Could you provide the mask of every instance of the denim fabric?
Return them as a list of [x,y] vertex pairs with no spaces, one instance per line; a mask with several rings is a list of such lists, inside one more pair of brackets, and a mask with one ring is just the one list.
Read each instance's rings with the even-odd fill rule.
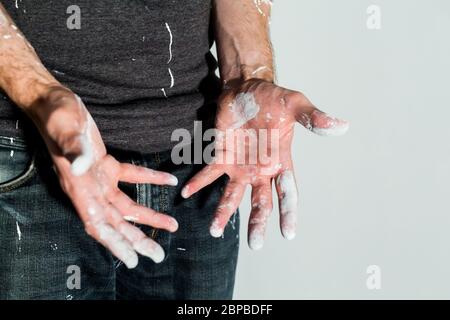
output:
[[[226,181],[225,176],[189,199],[181,199],[180,194],[181,187],[202,166],[186,165],[174,165],[171,161],[169,152],[146,154],[141,154],[110,150],[111,154],[121,161],[170,172],[179,178],[179,187],[158,186],[147,184],[120,184],[120,188],[139,203],[159,211],[168,213],[178,220],[180,227],[175,234],[145,226],[139,226],[143,231],[162,245],[166,253],[166,258],[161,264],[155,264],[150,259],[140,256],[138,268],[129,270],[98,243],[86,234],[82,223],[69,200],[60,187],[48,155],[43,147],[28,147],[23,140],[0,137],[0,299],[232,299],[239,242],[239,218],[237,212],[231,219],[222,238],[216,239],[209,235],[209,225]],[[73,286],[73,277],[78,269],[81,277],[80,286]]]

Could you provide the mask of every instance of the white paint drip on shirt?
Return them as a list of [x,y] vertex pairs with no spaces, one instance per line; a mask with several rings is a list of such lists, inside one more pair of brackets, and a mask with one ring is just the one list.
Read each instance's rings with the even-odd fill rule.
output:
[[[169,34],[170,39],[169,42],[169,57],[167,63],[168,64],[170,64],[172,62],[173,56],[172,48],[173,44],[173,34],[169,25],[166,21],[165,23],[165,26]],[[175,79],[174,78],[173,73],[170,67],[169,66],[168,71],[170,78],[170,87],[168,88],[173,88],[175,83]],[[168,98],[165,88],[161,88],[160,90],[161,90],[165,98]]]
[[170,88],[173,88],[174,84],[174,77],[172,72],[170,68],[168,68],[168,70],[171,80]]
[[165,24],[170,36],[169,51],[169,59],[167,63],[169,64],[172,60],[172,49],[173,41],[173,37],[169,24],[166,22]]

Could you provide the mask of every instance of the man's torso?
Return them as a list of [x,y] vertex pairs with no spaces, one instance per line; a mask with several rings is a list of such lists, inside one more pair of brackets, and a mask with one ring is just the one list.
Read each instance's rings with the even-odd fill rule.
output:
[[[93,1],[81,0],[74,4],[71,0],[45,1],[19,0],[3,2],[6,9],[36,51],[43,63],[56,78],[82,98],[96,121],[107,145],[144,152],[157,151],[170,148],[170,133],[177,128],[192,129],[194,120],[198,118],[198,110],[205,105],[206,95],[216,92],[217,85],[213,86],[214,90],[205,89],[215,81],[213,74],[216,64],[210,53],[210,0],[145,0],[141,1],[99,0]],[[0,135],[20,136],[23,123],[15,121],[23,118],[15,107],[4,97],[0,97]]]

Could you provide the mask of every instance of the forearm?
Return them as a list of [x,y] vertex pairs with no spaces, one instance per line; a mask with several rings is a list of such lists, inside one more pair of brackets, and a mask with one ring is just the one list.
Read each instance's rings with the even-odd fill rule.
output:
[[273,82],[274,78],[274,72],[272,48],[269,32],[269,20],[271,8],[271,2],[268,0],[214,0],[215,32],[221,77],[224,82],[228,82],[234,79],[240,79],[247,80],[253,78],[258,78]]
[[48,88],[59,83],[43,65],[31,46],[9,16],[3,6],[0,3],[0,88],[21,108],[26,112],[40,96],[42,96]]

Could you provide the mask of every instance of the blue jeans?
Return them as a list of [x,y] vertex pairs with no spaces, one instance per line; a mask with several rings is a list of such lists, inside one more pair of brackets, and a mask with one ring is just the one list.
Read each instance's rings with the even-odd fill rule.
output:
[[166,254],[165,260],[157,265],[149,259],[141,256],[138,268],[129,270],[98,243],[86,234],[82,223],[68,198],[61,189],[48,154],[40,142],[26,144],[23,140],[0,137],[0,299],[232,299],[239,242],[239,218],[236,212],[225,229],[223,238],[215,239],[209,235],[209,226],[227,178],[222,178],[189,199],[181,199],[180,190],[184,183],[201,168],[196,165],[174,165],[170,158],[170,152],[141,154],[109,150],[118,160],[172,173],[179,178],[179,187],[158,186],[147,184],[119,184],[122,190],[140,204],[171,215],[178,220],[180,227],[175,234],[145,226],[140,226],[143,231],[162,245]]

